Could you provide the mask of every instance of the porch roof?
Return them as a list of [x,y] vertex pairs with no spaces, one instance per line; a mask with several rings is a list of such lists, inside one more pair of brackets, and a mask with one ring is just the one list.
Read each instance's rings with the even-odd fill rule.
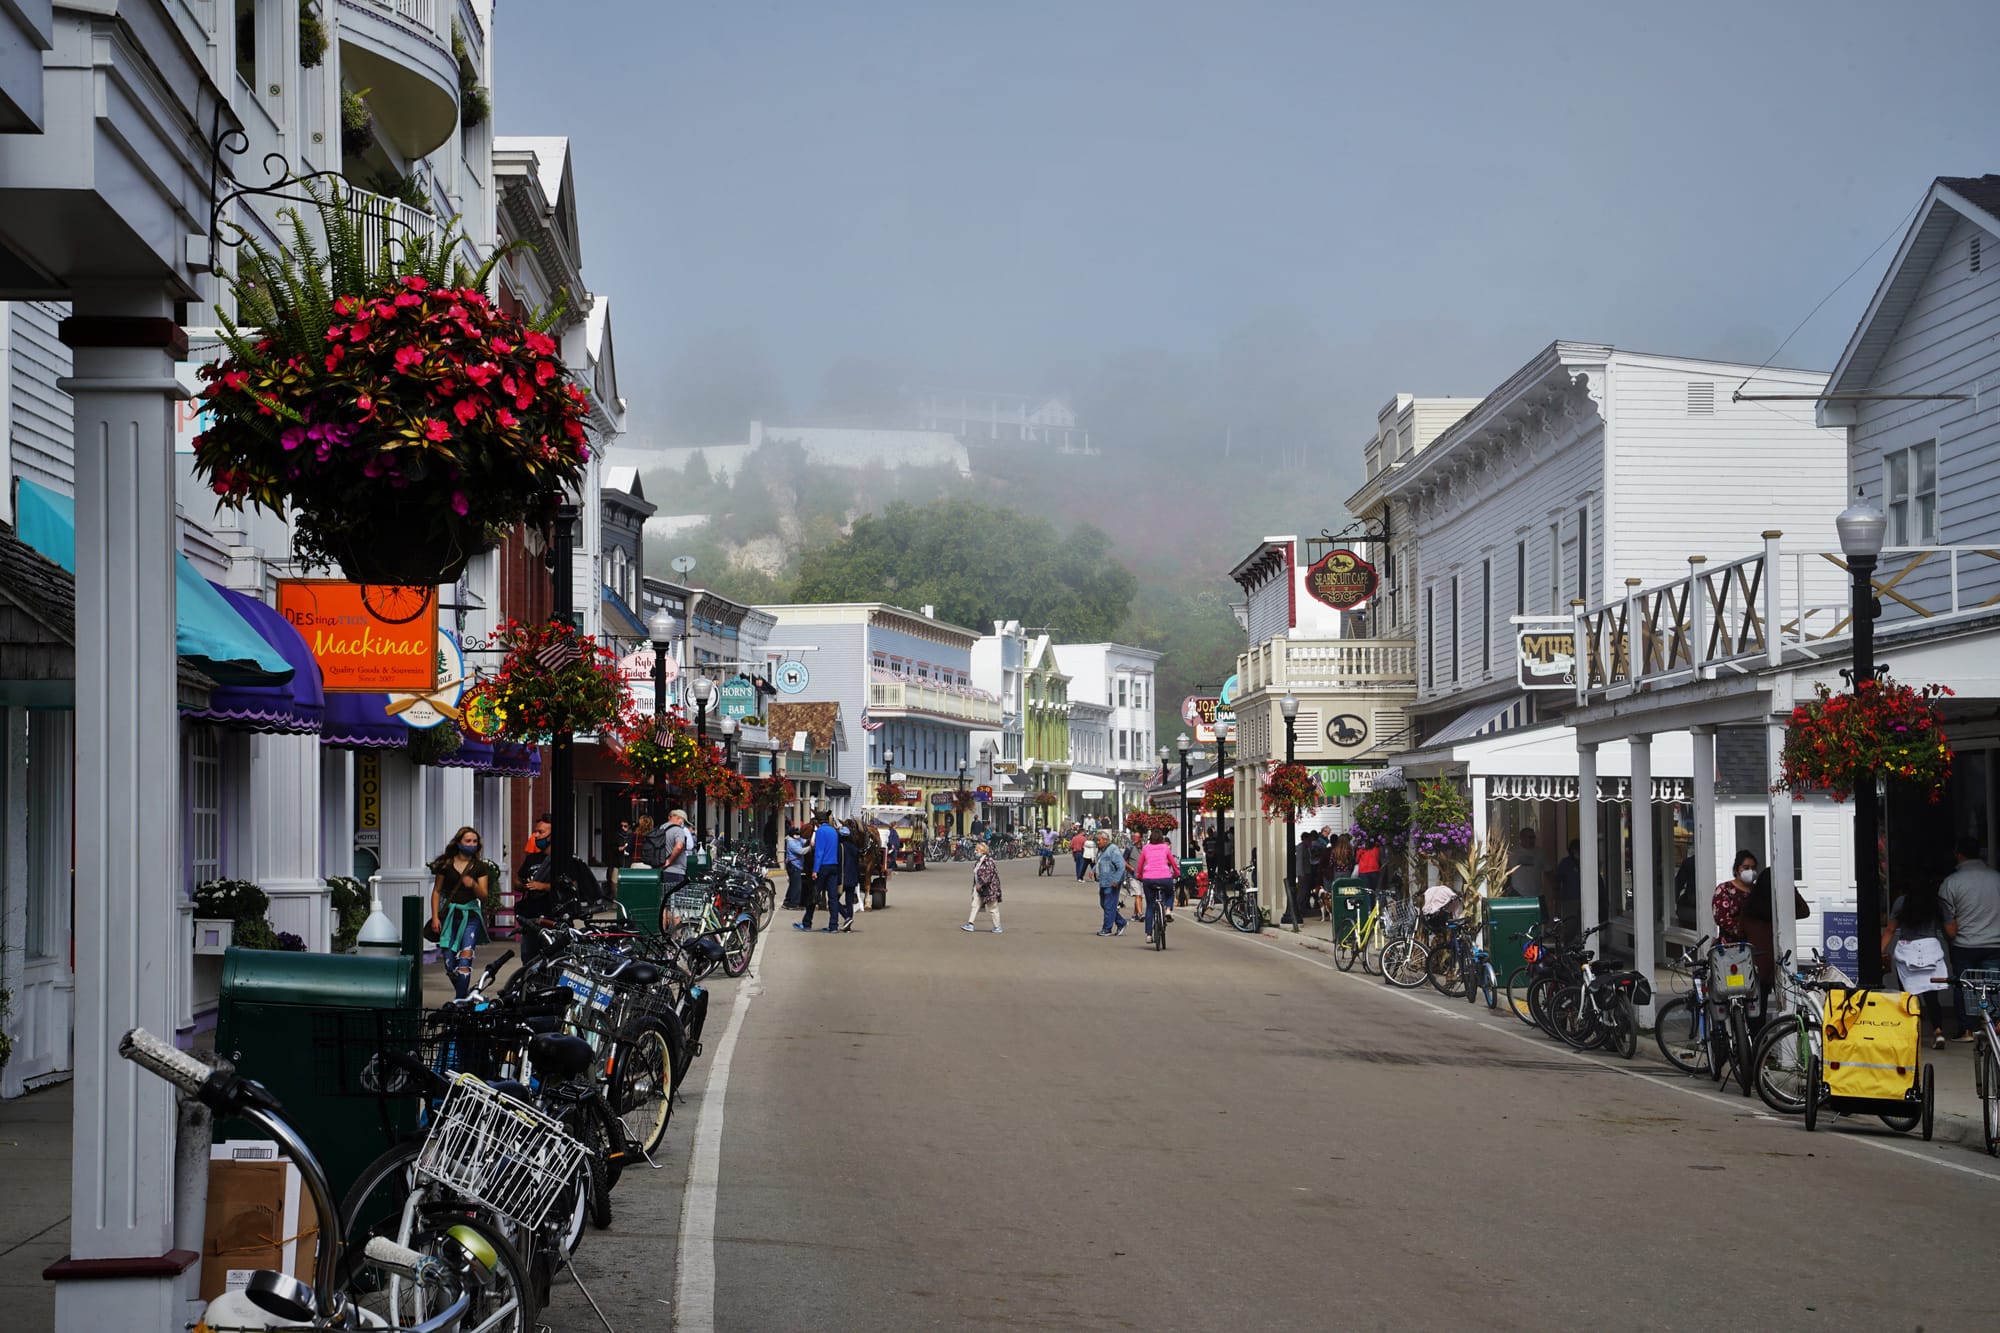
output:
[[[1570,725],[1556,724],[1493,734],[1397,756],[1395,763],[1412,777],[1435,776],[1462,767],[1466,776],[1475,778],[1499,775],[1542,776],[1575,776],[1578,764],[1578,731]],[[1655,734],[1652,750],[1652,774],[1657,777],[1692,777],[1692,741],[1683,731]],[[1597,769],[1600,777],[1630,777],[1630,740],[1622,736],[1598,741]]]

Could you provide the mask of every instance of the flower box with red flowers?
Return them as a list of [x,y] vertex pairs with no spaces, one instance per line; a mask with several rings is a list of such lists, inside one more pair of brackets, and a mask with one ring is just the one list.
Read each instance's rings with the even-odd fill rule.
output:
[[1264,814],[1280,818],[1294,817],[1301,812],[1315,808],[1321,803],[1321,792],[1309,769],[1299,764],[1278,764],[1271,769],[1260,791],[1260,805]]
[[434,584],[456,580],[470,557],[491,548],[516,523],[549,519],[564,490],[582,480],[590,455],[588,398],[568,374],[550,334],[509,315],[484,293],[492,261],[474,273],[456,259],[460,236],[420,236],[371,249],[361,227],[364,206],[337,189],[316,199],[321,246],[305,218],[288,209],[292,241],[277,253],[246,236],[242,262],[230,283],[237,315],[224,315],[226,358],[199,369],[204,430],[195,440],[195,471],[228,508],[261,507],[291,519],[293,556],[311,567],[337,566],[353,581],[377,584]]
[[1234,807],[1235,789],[1234,778],[1219,776],[1206,781],[1202,790],[1201,808],[1205,811],[1219,814],[1231,811]]
[[1943,685],[1906,686],[1885,678],[1861,680],[1853,691],[1837,693],[1821,684],[1816,698],[1793,708],[1781,754],[1781,778],[1772,790],[1828,791],[1836,801],[1844,801],[1867,774],[1923,792],[1933,801],[1940,800],[1951,773],[1953,754],[1944,730],[1939,700],[1954,693]]
[[615,653],[565,623],[507,621],[497,628],[487,645],[504,653],[498,673],[482,684],[503,740],[540,744],[561,733],[590,733],[613,726],[625,711],[627,698],[624,677]]

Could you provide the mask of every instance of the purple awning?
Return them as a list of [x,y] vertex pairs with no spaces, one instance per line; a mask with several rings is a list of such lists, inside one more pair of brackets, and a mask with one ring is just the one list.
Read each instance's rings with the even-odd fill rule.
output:
[[458,749],[438,760],[438,766],[477,769],[491,769],[494,763],[496,747],[491,743],[478,739],[466,733],[462,738]]
[[335,693],[327,696],[321,733],[323,744],[340,748],[401,748],[407,746],[410,728],[399,719],[386,714],[388,696],[383,693]]
[[497,776],[512,776],[529,777],[539,775],[542,765],[542,758],[539,748],[522,744],[501,742],[494,745],[494,757],[490,772]]
[[256,598],[210,583],[230,607],[293,668],[291,679],[283,683],[217,685],[205,708],[185,711],[184,716],[218,722],[236,729],[267,733],[312,734],[321,732],[326,711],[321,674],[309,649],[293,627],[276,610]]

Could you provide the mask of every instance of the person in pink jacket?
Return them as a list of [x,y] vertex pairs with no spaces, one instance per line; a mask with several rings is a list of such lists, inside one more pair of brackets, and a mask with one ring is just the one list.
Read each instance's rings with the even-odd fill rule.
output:
[[1152,936],[1158,913],[1165,913],[1171,904],[1179,867],[1172,850],[1165,841],[1165,833],[1157,829],[1152,832],[1150,839],[1138,852],[1134,869],[1145,890],[1145,927],[1148,938]]

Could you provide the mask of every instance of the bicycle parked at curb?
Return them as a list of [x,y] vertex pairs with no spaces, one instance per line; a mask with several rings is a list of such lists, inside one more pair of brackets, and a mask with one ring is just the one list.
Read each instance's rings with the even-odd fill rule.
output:
[[1965,987],[1975,999],[1978,1018],[1978,1043],[1975,1052],[1975,1088],[1982,1105],[1982,1128],[1985,1148],[1989,1155],[2000,1156],[2000,1030],[1996,1030],[1993,1015],[1996,994],[2000,994],[2000,969],[1969,969],[1959,976],[1959,984]]
[[1196,910],[1196,919],[1205,924],[1225,916],[1233,928],[1244,933],[1257,933],[1261,928],[1261,909],[1254,894],[1249,891],[1240,873],[1231,867],[1211,872],[1208,892],[1204,894]]
[[1749,1063],[1759,1097],[1774,1111],[1791,1116],[1804,1113],[1808,1071],[1823,1049],[1823,1020],[1827,990],[1852,985],[1848,978],[1817,958],[1793,969],[1789,954],[1780,961],[1779,975],[1781,1012],[1771,1019],[1757,1038]]

